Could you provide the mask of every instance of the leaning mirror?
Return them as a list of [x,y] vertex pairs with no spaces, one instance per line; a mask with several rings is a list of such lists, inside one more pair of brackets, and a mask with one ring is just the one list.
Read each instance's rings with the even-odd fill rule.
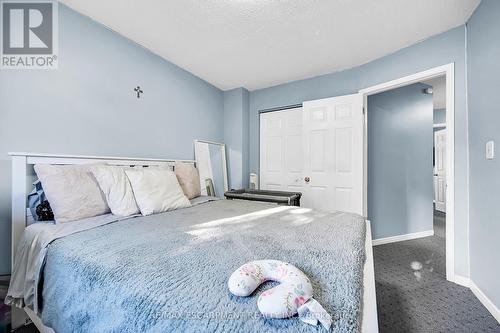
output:
[[199,172],[201,189],[201,194],[223,198],[224,196],[224,192],[228,190],[228,183],[226,159],[225,146],[224,144],[215,142],[200,140],[195,140],[195,156],[197,167]]

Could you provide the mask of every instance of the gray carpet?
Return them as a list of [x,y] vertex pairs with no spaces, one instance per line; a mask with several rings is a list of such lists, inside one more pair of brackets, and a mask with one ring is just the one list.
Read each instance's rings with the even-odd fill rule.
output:
[[414,240],[382,245],[374,247],[374,258],[379,327],[380,332],[500,332],[500,325],[468,288],[446,281],[445,276],[445,215],[437,213],[435,217],[435,236]]

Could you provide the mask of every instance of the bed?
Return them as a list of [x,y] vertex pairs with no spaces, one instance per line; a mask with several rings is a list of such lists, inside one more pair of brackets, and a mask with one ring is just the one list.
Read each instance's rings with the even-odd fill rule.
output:
[[[190,332],[316,332],[324,329],[302,323],[297,317],[289,319],[264,319],[256,308],[256,297],[238,298],[227,291],[227,280],[232,271],[247,261],[266,258],[277,259],[293,263],[310,277],[315,290],[315,297],[333,317],[332,332],[356,331],[378,332],[377,323],[370,224],[359,216],[340,212],[324,213],[302,208],[239,200],[215,200],[211,198],[199,198],[191,207],[155,215],[118,219],[111,215],[78,221],[70,227],[36,223],[27,227],[25,199],[30,165],[38,163],[63,164],[95,163],[104,161],[123,165],[173,163],[167,160],[72,156],[48,156],[44,154],[18,154],[13,154],[13,245],[31,249],[26,256],[17,255],[16,266],[27,267],[34,275],[22,282],[32,288],[24,288],[27,306],[23,309],[42,332],[90,331],[97,332],[175,331]],[[269,283],[260,287],[256,294],[269,287]],[[18,312],[16,322],[20,322]]]

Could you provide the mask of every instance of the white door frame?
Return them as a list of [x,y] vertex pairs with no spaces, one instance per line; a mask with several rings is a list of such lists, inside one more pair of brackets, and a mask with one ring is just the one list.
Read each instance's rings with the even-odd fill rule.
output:
[[455,251],[454,232],[455,194],[454,190],[455,180],[455,151],[454,146],[455,130],[454,126],[455,110],[455,81],[454,77],[455,67],[455,63],[450,63],[411,75],[360,90],[359,93],[363,95],[364,111],[364,181],[364,215],[367,216],[368,157],[367,146],[368,148],[367,124],[368,96],[426,80],[444,75],[446,76],[446,126],[447,132],[446,144],[447,148],[446,153],[446,180],[447,184],[446,199],[446,279],[455,283],[455,265],[454,257]]

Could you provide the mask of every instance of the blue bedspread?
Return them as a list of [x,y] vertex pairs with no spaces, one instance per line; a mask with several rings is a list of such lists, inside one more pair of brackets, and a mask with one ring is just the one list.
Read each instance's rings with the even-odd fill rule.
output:
[[305,324],[296,317],[289,319],[265,319],[259,314],[256,303],[258,294],[270,285],[264,285],[252,296],[245,298],[231,295],[227,287],[227,281],[232,272],[245,262],[258,259],[276,259],[290,262],[306,273],[313,283],[314,296],[333,317],[332,332],[351,332],[360,330],[364,253],[365,221],[356,215],[340,213],[320,213],[297,207],[286,207],[246,201],[231,201],[221,200],[167,213],[124,220],[77,233],[55,240],[49,245],[43,275],[43,300],[41,317],[44,324],[60,332],[322,332],[324,328]]

